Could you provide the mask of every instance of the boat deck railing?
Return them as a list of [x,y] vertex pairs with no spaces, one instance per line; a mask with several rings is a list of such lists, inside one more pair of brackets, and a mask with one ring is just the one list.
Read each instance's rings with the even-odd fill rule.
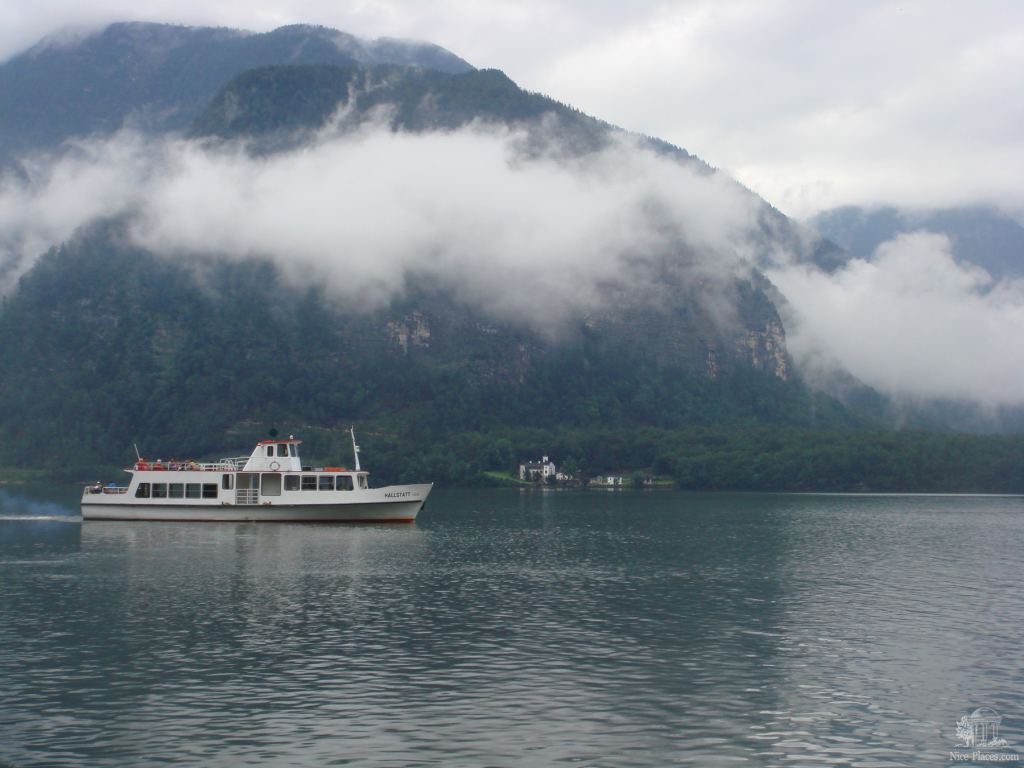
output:
[[161,460],[149,461],[142,459],[136,462],[133,468],[138,471],[236,471],[242,470],[250,457],[246,457],[236,457],[222,458],[215,462],[205,462],[170,460],[166,461]]
[[254,505],[258,503],[258,489],[236,489],[236,505]]
[[89,494],[124,494],[128,492],[128,487],[124,486],[106,486],[102,487],[98,486],[90,486],[87,490]]

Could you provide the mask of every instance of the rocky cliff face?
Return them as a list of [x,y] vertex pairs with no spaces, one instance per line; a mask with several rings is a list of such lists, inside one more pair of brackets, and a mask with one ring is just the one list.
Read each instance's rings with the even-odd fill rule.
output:
[[763,330],[747,329],[740,351],[748,355],[749,364],[756,369],[766,371],[781,380],[788,380],[790,373],[791,362],[786,347],[785,333],[781,323],[778,319],[771,319],[765,322]]
[[424,348],[429,348],[431,335],[429,321],[421,312],[415,311],[403,318],[396,320],[387,321],[387,328],[393,343],[401,350],[404,355],[408,355],[410,346]]
[[656,368],[710,381],[748,369],[785,383],[791,379],[792,362],[787,352],[784,326],[773,306],[755,286],[762,278],[751,281],[736,280],[727,292],[717,288],[717,301],[725,294],[740,305],[716,318],[700,296],[702,286],[681,284],[668,293],[672,299],[645,304],[637,302],[608,306],[598,312],[581,313],[546,333],[522,324],[500,322],[454,301],[441,292],[406,296],[397,307],[357,322],[366,324],[368,337],[385,338],[390,353],[431,366],[460,366],[471,376],[522,385],[558,355],[575,354],[582,366],[607,363],[609,357],[645,361]]

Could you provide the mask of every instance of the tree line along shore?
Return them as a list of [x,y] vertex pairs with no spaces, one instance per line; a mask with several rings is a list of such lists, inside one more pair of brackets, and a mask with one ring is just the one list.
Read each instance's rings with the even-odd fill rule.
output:
[[[518,468],[523,459],[544,455],[558,462],[559,469],[581,481],[611,475],[622,477],[622,487],[671,487],[688,490],[950,493],[1024,493],[1024,435],[985,435],[916,431],[815,430],[761,427],[665,429],[534,429],[460,432],[447,435],[396,431],[369,424],[359,434],[364,465],[371,470],[375,484],[430,481],[441,487],[476,487],[520,484]],[[119,467],[46,460],[34,469],[0,467],[0,480],[10,484],[47,479],[62,482],[84,482],[119,471]],[[313,464],[348,460],[351,449],[346,430],[286,425],[286,430],[304,438],[304,454]],[[244,445],[261,436],[255,424],[250,433],[224,436],[225,445]],[[125,453],[125,466],[135,458]]]

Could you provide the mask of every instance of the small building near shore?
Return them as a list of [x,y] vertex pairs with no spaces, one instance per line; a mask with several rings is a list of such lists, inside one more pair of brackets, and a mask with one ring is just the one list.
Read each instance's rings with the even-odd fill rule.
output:
[[559,474],[553,461],[550,461],[548,456],[544,455],[540,461],[524,461],[519,463],[519,479],[524,481],[535,482],[550,482],[555,480]]

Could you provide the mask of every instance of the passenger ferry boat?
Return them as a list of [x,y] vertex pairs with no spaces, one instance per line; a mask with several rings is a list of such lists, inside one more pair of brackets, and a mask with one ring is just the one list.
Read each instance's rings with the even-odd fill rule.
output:
[[369,488],[368,473],[359,467],[359,449],[352,434],[355,468],[302,466],[298,451],[301,440],[294,438],[261,440],[249,457],[226,458],[207,463],[139,459],[128,471],[132,477],[127,486],[86,486],[81,502],[83,520],[96,520],[359,522],[414,522],[433,485],[421,484]]

